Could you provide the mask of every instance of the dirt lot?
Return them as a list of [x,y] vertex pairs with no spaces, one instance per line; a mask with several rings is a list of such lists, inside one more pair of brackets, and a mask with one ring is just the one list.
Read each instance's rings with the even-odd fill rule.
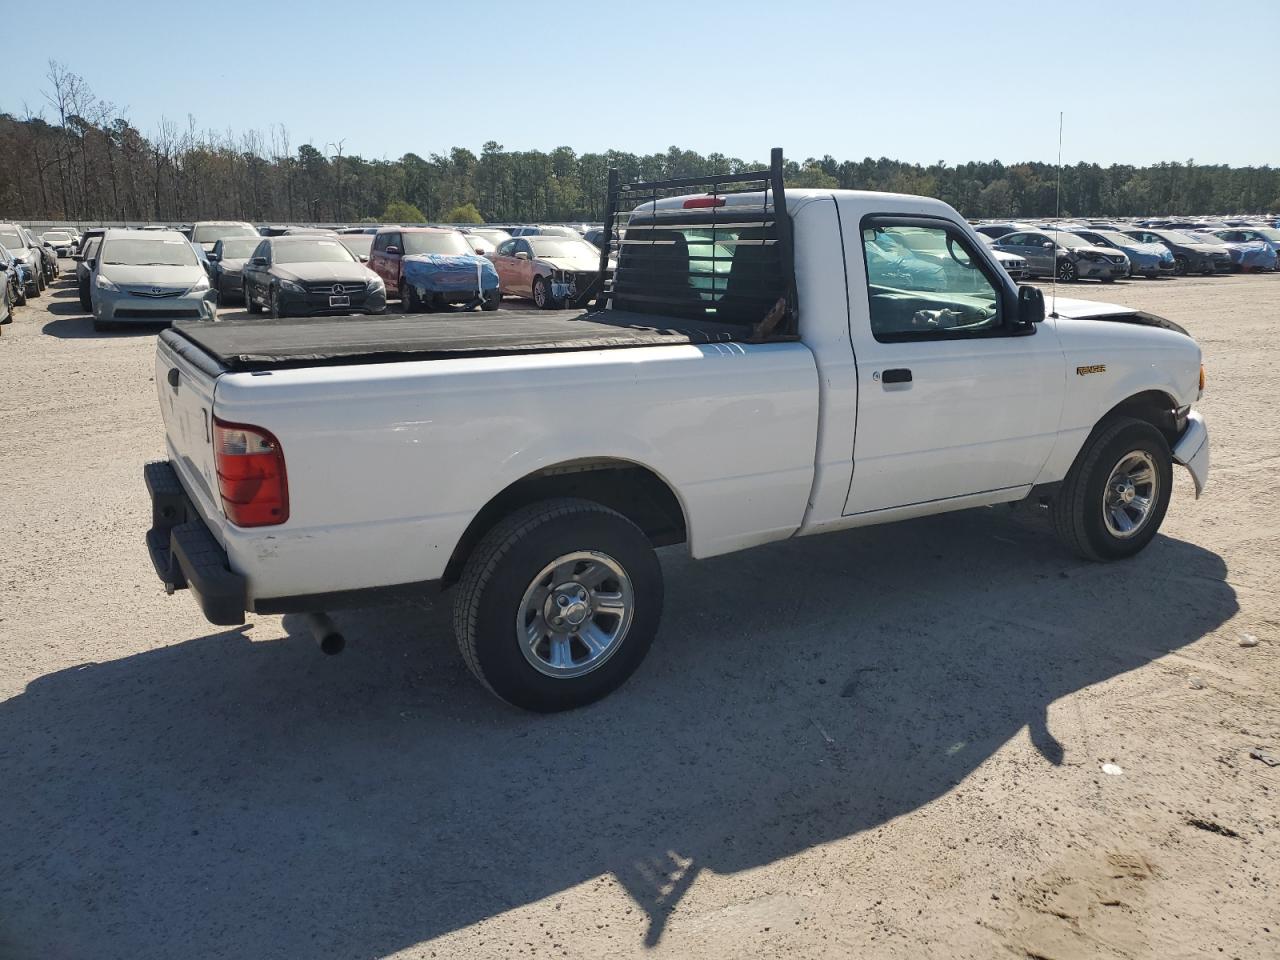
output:
[[1249,756],[1259,745],[1280,756],[1280,414],[1280,275],[1072,286],[1069,294],[1129,303],[1184,323],[1205,347],[1214,467],[1205,498],[1197,502],[1182,470],[1163,533],[1138,560],[1112,566],[1081,564],[1058,547],[1043,517],[1002,507],[781,544],[700,564],[670,551],[666,624],[638,676],[606,702],[565,716],[535,717],[504,708],[470,680],[453,644],[443,601],[340,615],[349,651],[326,659],[292,618],[263,617],[232,631],[209,627],[188,596],[164,597],[142,547],[149,514],[139,468],[163,451],[152,373],[153,334],[94,334],[65,281],[23,311],[0,337],[0,958],[100,958],[663,957],[1266,958],[1280,957],[1280,770]]

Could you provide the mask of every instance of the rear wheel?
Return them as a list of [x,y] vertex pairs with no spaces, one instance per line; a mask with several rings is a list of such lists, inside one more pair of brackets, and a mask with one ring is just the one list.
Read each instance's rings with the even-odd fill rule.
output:
[[1165,436],[1148,422],[1120,416],[1100,426],[1089,439],[1069,471],[1052,506],[1056,531],[1066,545],[1088,560],[1119,560],[1139,553],[1156,535],[1167,511],[1172,485],[1172,459]]
[[283,308],[280,302],[279,292],[278,288],[273,286],[270,290],[268,298],[268,309],[270,318],[282,318],[284,314]]
[[593,501],[565,498],[534,503],[511,514],[483,538],[466,564],[455,602],[454,625],[462,655],[472,673],[496,695],[517,707],[540,712],[555,712],[588,704],[612,692],[634,672],[647,654],[660,620],[663,595],[661,568],[646,535],[627,518]]
[[17,306],[24,306],[27,301],[27,294],[25,286],[19,282],[15,282],[14,287],[15,294],[14,301]]

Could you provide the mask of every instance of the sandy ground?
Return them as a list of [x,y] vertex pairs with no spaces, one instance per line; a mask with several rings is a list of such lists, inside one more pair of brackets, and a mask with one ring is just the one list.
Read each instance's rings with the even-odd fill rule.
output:
[[1063,552],[1036,511],[984,510],[782,544],[695,565],[674,549],[664,559],[670,606],[652,654],[632,682],[602,704],[567,715],[538,718],[505,708],[470,680],[450,636],[446,602],[339,614],[349,652],[325,659],[292,618],[259,617],[242,629],[211,629],[188,596],[164,597],[142,547],[149,514],[139,468],[162,452],[149,333],[94,335],[66,281],[21,312],[0,338],[0,950],[3,958],[631,957],[1272,958],[1280,956],[1280,772],[1249,756],[1257,746],[1280,756],[1280,484],[1280,275],[1072,286],[1069,294],[1129,303],[1183,322],[1205,347],[1214,466],[1206,497],[1197,502],[1182,470],[1162,535],[1134,562],[1089,566]]

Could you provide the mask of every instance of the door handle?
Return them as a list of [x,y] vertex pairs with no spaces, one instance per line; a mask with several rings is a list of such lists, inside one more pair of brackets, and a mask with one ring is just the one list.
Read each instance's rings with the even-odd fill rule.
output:
[[882,374],[881,379],[883,384],[906,383],[912,382],[913,379],[912,370],[904,368],[887,369]]

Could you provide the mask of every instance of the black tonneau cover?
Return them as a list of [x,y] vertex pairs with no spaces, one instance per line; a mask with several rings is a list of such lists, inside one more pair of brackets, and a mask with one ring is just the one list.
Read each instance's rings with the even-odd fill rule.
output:
[[180,338],[196,346],[229,371],[252,371],[295,367],[545,352],[555,352],[663,345],[723,343],[749,339],[750,327],[698,319],[680,319],[611,309],[577,314],[540,311],[506,311],[466,314],[426,314],[268,319],[241,319],[213,322],[179,321],[164,336]]

